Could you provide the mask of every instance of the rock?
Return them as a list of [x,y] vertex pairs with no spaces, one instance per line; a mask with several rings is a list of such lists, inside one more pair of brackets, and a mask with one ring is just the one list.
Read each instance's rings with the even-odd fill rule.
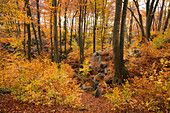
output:
[[100,56],[102,52],[101,50],[99,51],[95,51],[97,52],[93,53],[91,60],[89,62],[90,65],[94,60],[95,62],[95,58],[96,56]]
[[0,93],[5,94],[10,94],[11,92],[11,90],[4,89],[0,88]]
[[101,62],[100,65],[101,68],[103,69],[107,67],[107,63]]
[[82,90],[86,89],[87,86],[85,85],[87,84],[83,84],[81,87]]
[[95,90],[98,85],[100,81],[98,80],[94,77],[92,77],[93,85],[93,87]]
[[95,67],[95,70],[98,72],[104,72],[104,70],[103,69],[99,67]]
[[101,55],[102,51],[100,50],[98,51],[96,51],[96,55],[98,56]]
[[97,61],[99,65],[101,61],[101,56],[97,56],[96,63]]
[[99,88],[99,87],[95,90],[94,95],[96,97],[101,97],[103,92],[103,88]]
[[108,72],[111,71],[107,68],[104,69],[104,74],[107,75],[111,74]]
[[95,77],[98,81],[99,79],[99,81],[104,79],[105,75],[102,73],[98,73]]

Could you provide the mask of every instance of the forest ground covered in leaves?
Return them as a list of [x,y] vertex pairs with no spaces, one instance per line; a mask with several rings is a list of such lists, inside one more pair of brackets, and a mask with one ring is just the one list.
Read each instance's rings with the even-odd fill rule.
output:
[[0,3],[0,113],[25,113],[49,112],[56,113],[77,113],[81,112],[88,113],[116,113],[121,112],[126,113],[137,112],[141,113],[153,112],[168,113],[170,110],[170,25],[169,21],[170,13],[170,2],[167,0],[150,0],[144,1],[132,0],[134,1],[122,0],[40,0],[1,0]]
[[[44,60],[42,65],[38,59],[32,62],[33,64],[28,63],[30,62],[23,61],[27,64],[22,63],[21,58],[14,59],[12,62],[10,58],[8,63],[3,61],[6,68],[0,70],[3,76],[3,79],[1,75],[1,87],[3,86],[12,89],[14,92],[11,94],[0,94],[0,108],[2,113],[5,112],[71,112],[122,112],[169,112],[169,81],[170,69],[169,65],[170,61],[170,49],[169,43],[162,43],[159,48],[155,48],[153,42],[157,45],[160,41],[158,36],[157,41],[150,42],[147,46],[143,46],[138,49],[142,52],[138,57],[139,53],[129,56],[128,53],[127,60],[127,66],[129,71],[129,75],[128,79],[124,85],[114,87],[111,92],[105,94],[101,97],[95,98],[90,91],[84,91],[79,88],[74,81],[71,81],[71,89],[63,90],[69,85],[59,85],[59,81],[63,79],[57,79],[56,83],[52,82],[52,80],[55,80],[54,76],[50,76],[49,73],[54,74],[54,66],[50,65],[56,65]],[[59,89],[54,87],[55,85],[61,89],[57,96],[65,96],[57,102],[57,98],[52,98],[55,93],[51,89],[59,91]],[[67,65],[63,64],[65,69],[60,73],[65,73],[69,72],[68,77],[72,73],[74,75],[74,71]],[[5,53],[0,55],[2,59],[4,55],[5,60],[8,53],[11,58],[11,55],[7,52],[2,50],[0,51]],[[28,74],[30,76],[25,76],[24,81],[20,82],[23,76],[22,73]],[[43,77],[41,71],[43,71],[45,76],[41,79],[37,79],[37,77]],[[65,81],[71,78],[63,76]],[[76,99],[71,98],[70,94],[66,94],[71,93]],[[31,80],[27,85],[23,83],[28,81]],[[48,82],[44,82],[43,80],[48,78]],[[51,94],[42,90],[46,90],[47,92],[51,91]],[[23,93],[24,90],[27,89],[27,92]],[[48,101],[47,106],[44,102]],[[36,63],[35,67],[34,67],[33,63]],[[29,78],[34,76],[34,79]],[[48,70],[49,68],[49,72],[44,72]],[[74,88],[74,91],[70,90]],[[17,91],[17,94],[13,93]],[[44,92],[47,95],[43,95]],[[35,73],[38,71],[40,73]],[[17,64],[21,62],[21,64]],[[18,75],[20,72],[20,76]]]

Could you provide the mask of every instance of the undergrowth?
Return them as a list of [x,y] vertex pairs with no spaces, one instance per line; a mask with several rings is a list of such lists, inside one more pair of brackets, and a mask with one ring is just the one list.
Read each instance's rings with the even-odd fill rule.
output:
[[[170,49],[169,48],[168,45],[170,44],[166,41],[170,39],[169,38],[166,31],[166,35],[159,35],[152,41],[147,42],[147,45],[145,44],[138,46],[137,42],[129,48],[127,49],[132,50],[135,46],[139,51],[139,52],[135,54],[125,54],[126,59],[128,59],[128,63],[126,64],[131,75],[130,75],[128,80],[121,87],[119,86],[113,88],[112,93],[107,93],[104,95],[107,99],[113,103],[113,109],[121,109],[124,111],[133,111],[137,110],[142,111],[150,111],[154,112],[158,111],[163,112],[168,112],[170,109],[170,81],[169,77],[170,73],[170,62],[169,55],[170,57],[169,51],[166,51]],[[135,76],[135,72],[139,72],[139,74]],[[140,54],[140,56],[138,55],[136,54]],[[164,48],[159,48],[162,47]]]
[[15,98],[20,100],[37,104],[49,105],[50,106],[55,104],[58,103],[62,105],[67,105],[74,108],[78,106],[81,106],[80,99],[81,93],[79,87],[71,78],[72,77],[74,73],[72,68],[67,64],[63,64],[63,63],[60,64],[60,68],[58,69],[59,66],[55,63],[50,62],[50,60],[46,58],[44,59],[35,59],[30,62],[28,60],[24,59],[24,56],[20,54],[21,55],[14,54],[16,55],[12,56],[9,54],[4,55],[6,56],[1,55],[1,67],[0,72],[3,76],[0,76],[0,86],[3,88],[7,88],[12,90],[15,95]]

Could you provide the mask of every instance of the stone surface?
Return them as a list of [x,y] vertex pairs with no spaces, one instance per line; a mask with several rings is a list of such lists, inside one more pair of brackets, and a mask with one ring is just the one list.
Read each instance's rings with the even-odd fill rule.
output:
[[94,96],[96,97],[100,97],[103,93],[104,92],[106,91],[107,87],[109,87],[109,86],[111,82],[110,80],[113,75],[113,70],[109,70],[112,69],[113,69],[112,59],[113,55],[112,50],[110,48],[106,48],[104,51],[97,51],[94,53],[93,54],[89,62],[89,68],[92,70],[90,70],[88,75],[86,77],[85,82],[82,86],[82,89],[90,91],[94,91]]

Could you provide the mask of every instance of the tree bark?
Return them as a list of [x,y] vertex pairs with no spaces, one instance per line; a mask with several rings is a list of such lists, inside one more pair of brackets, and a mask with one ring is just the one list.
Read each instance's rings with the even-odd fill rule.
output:
[[[31,63],[31,34],[30,27],[30,23],[27,23],[27,27],[28,41],[28,59]],[[29,9],[29,0],[25,0],[25,4],[27,9]],[[29,10],[27,10],[27,17],[31,17],[31,15]]]
[[97,8],[96,4],[97,6],[96,0],[95,1],[95,20],[93,34],[93,54],[95,51],[95,42],[96,38],[95,40],[96,36],[96,31],[97,19],[97,11],[96,6]]
[[53,36],[52,31],[52,18],[53,12],[51,10],[50,21],[50,35],[51,39],[50,37],[51,41],[51,60],[53,63],[53,38],[52,34]]
[[164,7],[165,0],[162,0],[162,4],[160,13],[159,17],[158,26],[158,31],[160,31],[162,22],[163,9]]
[[120,23],[121,14],[122,4],[122,0],[116,0],[116,7],[115,18],[114,22],[113,35],[113,51],[114,67],[115,73],[114,78],[115,82],[119,83],[117,84],[122,84],[123,80],[123,78],[121,74],[121,69],[122,65],[121,67],[120,54],[120,45],[119,40],[120,42],[119,37],[119,35],[120,31],[119,33]]
[[82,63],[84,60],[84,48],[85,44],[86,32],[86,18],[87,4],[87,0],[85,0],[84,3],[84,12],[83,16],[84,24],[83,36],[83,40],[82,53]]
[[[38,51],[38,55],[40,55],[40,51],[38,41],[36,32],[33,22],[32,22],[31,23],[33,30],[35,38],[37,50]],[[29,6],[28,5],[28,9],[31,20],[32,21],[32,17],[31,10]]]
[[61,38],[62,38],[61,25],[61,4],[59,0],[60,5],[59,14],[59,23],[60,33],[60,56],[62,53],[62,39]]
[[40,51],[41,53],[43,49],[42,45],[43,47],[42,42],[41,36],[40,25],[40,13],[39,4],[39,0],[36,0],[37,8],[37,16],[38,30],[38,34],[40,45]]
[[131,12],[130,23],[129,34],[128,43],[129,41],[128,48],[130,46],[132,37],[132,30],[133,24],[132,26],[133,22],[133,16]]
[[79,19],[79,40],[80,54],[80,64],[82,64],[83,63],[82,58],[82,5],[81,7],[82,3],[82,0],[80,0],[80,6]]
[[56,0],[53,0],[54,9],[53,13],[54,17],[54,62],[59,63],[58,49],[58,36],[57,23],[57,12],[56,7],[57,3],[56,5]]
[[105,32],[104,29],[105,31],[104,27],[105,21],[105,0],[103,0],[102,14],[102,23],[101,36],[101,50],[103,50],[103,46],[104,40],[105,37],[103,32]]
[[167,30],[168,23],[170,16],[170,3],[169,6],[168,13],[165,23],[163,30],[165,33],[166,28]]
[[[139,16],[139,20],[140,24],[139,25],[142,33],[142,37],[146,37],[144,31],[143,22],[143,18],[140,12],[139,8],[139,4],[137,0],[133,0],[137,9],[138,14]],[[147,0],[149,1],[151,0]]]
[[65,54],[67,54],[66,51],[66,46],[67,42],[66,44],[67,40],[67,11],[68,5],[65,1],[66,6],[65,7],[65,14],[64,19],[65,17],[64,25],[65,35],[64,33],[65,46],[64,45],[65,49]]
[[72,19],[71,27],[71,31],[69,32],[71,32],[70,41],[70,53],[72,49],[72,47],[71,49],[72,43],[72,37],[73,31],[74,19],[78,11],[78,9],[73,16]]
[[125,34],[124,36],[125,32],[125,28],[126,20],[127,8],[128,4],[128,0],[124,0],[124,3],[122,15],[121,27],[120,38],[120,55],[121,65],[124,66],[123,60],[123,56],[125,55],[123,55],[124,51],[124,38]]

